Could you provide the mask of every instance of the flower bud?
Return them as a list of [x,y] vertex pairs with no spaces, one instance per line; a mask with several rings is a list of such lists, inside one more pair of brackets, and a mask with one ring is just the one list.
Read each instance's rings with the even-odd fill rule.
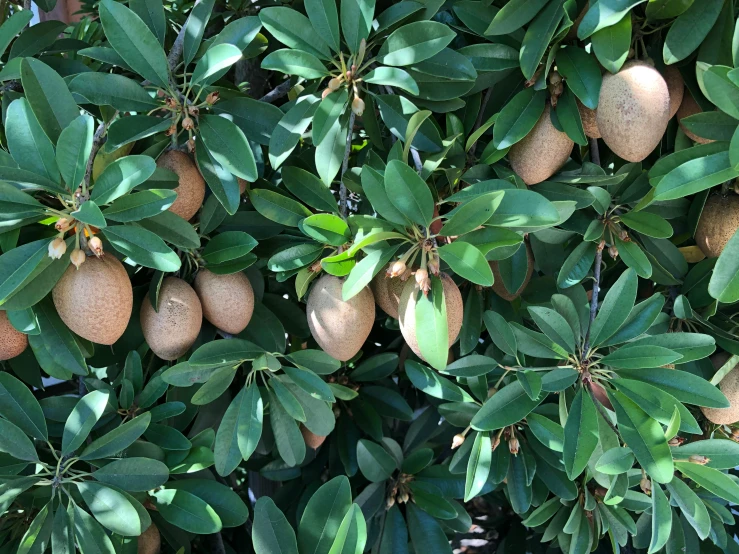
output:
[[207,102],[210,106],[216,103],[219,99],[219,92],[212,92],[207,95],[206,100],[206,104]]
[[81,249],[77,248],[73,250],[70,256],[70,259],[77,269],[86,261],[86,255]]
[[426,277],[426,279],[420,282],[418,282],[418,285],[420,289],[426,296],[431,289],[432,284],[430,279]]
[[643,477],[640,482],[640,487],[643,492],[648,495],[651,495],[652,488],[652,484],[650,480],[646,477]]
[[101,239],[95,236],[88,240],[88,247],[93,253],[97,257],[101,257],[103,254],[103,245]]
[[458,434],[453,437],[451,448],[455,449],[462,445],[465,441],[465,436],[461,434]]
[[166,136],[170,136],[174,135],[177,131],[177,126],[173,124],[168,128],[166,132],[165,131]]
[[75,220],[72,218],[60,218],[55,224],[55,229],[63,233],[64,232],[68,231],[71,227]]
[[434,275],[438,276],[440,272],[440,266],[438,258],[434,258],[429,260],[427,266],[430,272]]
[[416,283],[420,285],[421,283],[427,279],[428,279],[428,270],[422,268],[415,271],[415,279]]
[[328,89],[332,92],[338,90],[341,85],[341,81],[338,77],[334,77],[329,81],[328,85]]
[[193,120],[189,117],[185,117],[182,121],[182,125],[183,129],[187,130],[191,130],[194,128],[194,124]]
[[706,465],[709,461],[710,463],[710,459],[705,456],[701,455],[691,455],[689,458],[689,462],[701,465]]
[[390,277],[395,277],[400,276],[405,273],[406,269],[406,265],[404,261],[399,260],[394,262],[390,268],[385,273]]
[[49,243],[48,248],[48,254],[50,258],[55,259],[59,259],[63,256],[66,251],[66,245],[65,241],[61,238],[58,237]]
[[562,79],[559,73],[555,71],[553,71],[549,76],[549,81],[551,84],[556,85],[562,82]]
[[494,451],[495,451],[500,444],[500,437],[496,435],[496,436],[492,442],[491,445],[491,450]]
[[608,247],[608,252],[612,259],[614,259],[614,260],[618,257],[619,253],[618,248],[614,245],[612,245]]
[[158,89],[157,92],[157,97],[160,98],[164,98],[166,94],[165,93],[162,89]]
[[199,116],[199,108],[196,106],[190,106],[188,109],[188,113],[193,116]]
[[386,508],[388,509],[392,508],[395,504],[395,498],[391,496],[392,497],[388,497],[386,501]]
[[512,438],[508,440],[508,444],[509,450],[512,455],[516,455],[518,454],[520,445],[518,440],[516,437],[512,437]]
[[195,140],[192,138],[191,138],[186,142],[186,146],[188,150],[188,152],[193,153],[195,150]]
[[365,104],[363,100],[356,96],[352,102],[352,110],[356,116],[362,116],[365,108]]
[[324,99],[332,92],[331,89],[327,88],[325,88],[322,93],[321,97]]
[[409,493],[406,491],[405,491],[401,493],[400,498],[400,502],[402,503],[406,503],[409,501],[410,497]]

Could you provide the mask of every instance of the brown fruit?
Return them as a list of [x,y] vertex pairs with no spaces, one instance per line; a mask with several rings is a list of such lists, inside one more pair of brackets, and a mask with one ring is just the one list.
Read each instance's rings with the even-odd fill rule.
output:
[[9,360],[21,354],[26,348],[28,344],[28,339],[27,335],[15,329],[10,323],[6,311],[0,311],[0,361]]
[[121,262],[113,256],[109,254],[100,258],[90,257],[77,269],[74,265],[70,265],[55,286],[52,293],[54,304],[61,319],[72,331],[81,337],[95,343],[106,345],[112,345],[122,336],[130,320],[133,304],[133,294],[130,280]]
[[508,301],[511,301],[519,297],[525,289],[529,282],[533,273],[534,267],[534,258],[531,248],[528,243],[525,243],[528,264],[527,265],[527,271],[525,279],[523,283],[518,290],[513,293],[509,292],[503,283],[502,275],[499,270],[499,262],[488,262],[493,272],[494,278],[494,283],[492,287],[495,293],[502,298]]
[[239,186],[240,195],[243,195],[245,192],[249,183],[245,180],[241,178],[237,177],[237,181]]
[[202,323],[202,309],[200,301],[194,290],[184,280],[174,277],[166,277],[162,283],[159,296],[159,312],[155,311],[147,294],[142,305],[140,318],[143,334],[151,350],[160,358],[168,361],[177,359],[188,351],[195,341],[200,331]]
[[347,301],[343,301],[342,296],[343,279],[324,273],[316,282],[310,292],[306,308],[309,327],[314,338],[319,345],[327,354],[340,361],[348,361],[358,353],[371,331],[375,317],[375,304],[373,294],[367,286],[358,294]]
[[578,100],[576,100],[577,105],[581,118],[585,134],[587,137],[596,139],[601,138],[601,134],[598,128],[597,121],[597,111],[589,108],[584,105]]
[[529,134],[511,147],[508,155],[511,166],[527,185],[532,185],[544,181],[554,174],[567,160],[571,154],[574,143],[565,133],[557,130],[551,122],[550,115],[550,107],[548,103],[543,113]]
[[161,538],[160,533],[156,525],[152,523],[143,534],[139,536],[137,541],[138,549],[138,554],[159,554],[161,547]]
[[685,88],[684,81],[680,72],[675,66],[666,66],[662,73],[668,88],[670,100],[670,118],[672,118],[677,112],[680,107],[684,97],[684,90]]
[[157,161],[157,166],[168,169],[176,173],[179,178],[179,186],[174,189],[178,196],[174,202],[168,210],[187,220],[191,219],[195,215],[202,205],[205,193],[205,182],[194,162],[186,153],[175,150],[171,150],[163,154]]
[[[721,391],[730,403],[730,407],[726,408],[715,408],[701,407],[701,411],[708,420],[716,424],[731,424],[739,421],[739,366],[735,366],[719,383],[719,387]],[[710,357],[715,369],[718,370],[727,362],[731,355],[725,352],[721,352]]]
[[604,141],[615,154],[629,162],[637,162],[646,158],[660,142],[670,119],[670,99],[667,85],[663,77],[651,66],[641,61],[632,61],[626,63],[616,75],[604,74],[597,112],[597,124]]
[[739,228],[739,195],[731,194],[725,197],[719,194],[709,197],[705,204],[695,232],[695,242],[707,258],[715,258],[719,256],[730,239]]
[[315,450],[321,446],[327,437],[323,436],[317,435],[308,429],[301,423],[300,428],[301,433],[304,439],[305,444],[310,448]]
[[[421,354],[416,335],[416,328],[415,311],[418,289],[414,280],[408,279],[401,295],[398,309],[400,329],[406,342],[411,349],[419,358],[424,359]],[[461,329],[463,317],[463,302],[461,294],[456,284],[448,275],[441,273],[447,314],[448,336],[448,348],[455,342]]]
[[225,275],[216,275],[205,268],[198,272],[194,282],[194,288],[200,300],[204,317],[217,328],[231,334],[237,334],[245,329],[251,319],[254,308],[254,295],[252,287],[246,275],[241,272]]
[[683,132],[692,140],[701,144],[707,144],[715,141],[703,138],[690,131],[683,125],[681,120],[690,116],[700,113],[703,111],[690,93],[690,92],[686,90],[681,103],[677,112],[677,119]]
[[403,288],[408,281],[404,281],[399,277],[392,278],[387,276],[384,270],[373,278],[369,285],[372,291],[375,302],[387,315],[394,319],[398,319],[398,307]]

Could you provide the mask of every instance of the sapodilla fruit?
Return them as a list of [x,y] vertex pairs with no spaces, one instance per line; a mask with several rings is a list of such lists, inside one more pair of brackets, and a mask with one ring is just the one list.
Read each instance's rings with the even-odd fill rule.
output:
[[587,137],[596,139],[601,138],[601,135],[597,125],[597,111],[589,108],[576,99],[578,109],[582,123],[584,132]]
[[371,290],[367,287],[346,302],[342,298],[343,279],[324,273],[316,282],[311,289],[306,307],[308,323],[312,335],[321,348],[332,357],[340,361],[348,361],[358,353],[371,331],[375,317],[375,302]]
[[703,111],[700,106],[695,100],[689,91],[685,91],[682,101],[677,112],[677,118],[681,129],[690,139],[700,144],[707,144],[715,141],[703,138],[688,130],[686,126],[682,124],[682,119],[700,113]]
[[231,334],[238,334],[246,328],[252,316],[254,308],[254,295],[252,287],[248,279],[244,273],[240,272],[224,275],[218,275],[206,269],[201,269],[196,276],[194,283],[194,288],[200,300],[204,317],[217,328]]
[[139,536],[137,540],[138,554],[159,554],[161,547],[161,535],[156,525],[152,523],[143,534]]
[[[401,295],[398,309],[400,329],[406,343],[419,358],[424,359],[421,353],[416,336],[416,326],[415,311],[418,289],[414,280],[408,279]],[[440,274],[442,282],[444,293],[447,316],[448,334],[448,348],[456,341],[462,326],[463,316],[463,302],[461,294],[456,284],[447,274]]]
[[732,193],[725,197],[721,195],[713,195],[707,199],[696,229],[695,238],[696,243],[707,258],[715,258],[719,256],[730,239],[739,228],[739,195]]
[[381,271],[373,279],[370,283],[375,302],[387,315],[394,319],[398,319],[398,306],[403,289],[408,280],[403,281],[399,276],[392,278],[386,275],[385,271]]
[[528,135],[511,147],[508,156],[512,168],[523,180],[528,186],[544,181],[554,174],[568,159],[575,143],[565,133],[557,130],[551,122],[550,115],[550,105],[547,104],[544,111],[535,125]]
[[179,178],[179,186],[174,189],[178,197],[168,210],[187,220],[191,219],[197,212],[202,205],[205,193],[205,182],[196,165],[186,153],[175,150],[171,150],[161,155],[157,161],[157,166],[168,169],[176,173]]
[[318,448],[323,444],[327,437],[323,436],[317,435],[311,431],[301,423],[300,426],[300,430],[304,440],[305,444],[310,448],[314,450]]
[[680,72],[675,66],[666,66],[662,73],[668,88],[668,91],[670,99],[670,118],[672,118],[677,112],[683,101],[685,89],[684,81]]
[[52,291],[53,302],[60,317],[67,327],[81,337],[97,344],[112,345],[121,337],[128,325],[131,316],[133,304],[133,293],[130,280],[121,262],[110,253],[100,258],[90,255],[78,269],[70,264]]
[[[716,424],[731,424],[739,421],[739,366],[735,366],[721,381],[719,385],[720,390],[729,401],[731,405],[727,408],[714,408],[702,407],[700,408],[706,418],[710,421]],[[725,352],[721,352],[710,357],[716,371],[723,366],[729,359],[731,355]]]
[[0,311],[0,361],[9,360],[21,354],[26,348],[28,344],[28,339],[27,335],[15,329],[11,324],[7,316],[6,311]]
[[597,113],[597,125],[604,141],[616,155],[630,162],[638,162],[646,158],[659,143],[665,131],[670,118],[670,100],[668,88],[664,78],[652,66],[640,61],[632,61],[626,63],[616,75],[605,74],[602,82]]
[[194,290],[184,280],[174,277],[168,277],[163,280],[159,295],[159,311],[155,312],[148,295],[143,301],[140,317],[142,329],[145,339],[152,351],[160,358],[168,361],[175,360],[187,352],[195,341],[201,329],[203,313],[200,301]]
[[493,291],[499,296],[507,301],[511,301],[519,297],[525,289],[529,282],[532,276],[534,267],[534,258],[531,248],[527,242],[525,245],[527,256],[527,271],[526,276],[522,284],[517,291],[512,293],[506,289],[499,268],[499,262],[488,262],[493,272],[494,278]]

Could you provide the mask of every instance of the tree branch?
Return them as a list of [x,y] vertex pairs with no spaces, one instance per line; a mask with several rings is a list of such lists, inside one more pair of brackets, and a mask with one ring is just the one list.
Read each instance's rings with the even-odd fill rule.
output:
[[[175,40],[167,58],[170,71],[173,74],[175,68],[179,63],[183,53],[186,24],[183,24]],[[200,1],[198,0],[195,5]]]
[[591,296],[589,321],[583,346],[581,362],[585,360],[590,346],[590,336],[592,325],[596,316],[598,306],[598,302],[600,279],[602,259],[604,245],[602,243],[598,245],[595,258],[594,277],[594,283]]
[[289,91],[291,87],[290,80],[288,79],[281,83],[271,91],[259,99],[261,102],[271,103],[281,98],[286,95]]
[[596,165],[601,165],[600,159],[598,143],[597,139],[593,138],[589,139],[590,154],[591,162]]
[[355,119],[356,116],[353,109],[350,114],[347,131],[347,135],[345,151],[341,170],[340,197],[340,212],[342,217],[346,220],[348,208],[348,192],[344,182],[344,175],[348,168],[349,157],[351,152],[352,137]]
[[[470,134],[474,134],[474,132],[478,130],[482,124],[483,116],[492,93],[493,87],[487,88],[487,90],[482,100],[477,118]],[[478,141],[475,141],[470,150],[470,154],[474,157]]]
[[106,122],[101,122],[94,134],[92,148],[87,163],[84,179],[84,184],[86,191],[89,187],[94,160],[99,150],[106,141],[105,133],[107,126]]

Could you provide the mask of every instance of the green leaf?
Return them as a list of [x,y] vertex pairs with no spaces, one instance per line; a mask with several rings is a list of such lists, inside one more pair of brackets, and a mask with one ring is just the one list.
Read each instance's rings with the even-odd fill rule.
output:
[[714,25],[724,4],[723,0],[706,0],[695,2],[672,23],[665,39],[663,50],[663,57],[665,64],[670,65],[686,58],[702,43]]
[[425,554],[451,554],[452,551],[446,536],[440,524],[430,515],[416,506],[414,502],[407,503],[406,516],[411,540],[415,552],[421,552]]
[[329,402],[336,402],[329,386],[319,377],[309,369],[295,368],[288,366],[283,366],[283,370],[288,377],[298,386],[314,398]]
[[[611,73],[616,73],[620,70],[627,58],[631,43],[632,30],[631,13],[626,13],[619,22],[595,32],[591,37],[592,50],[600,63]],[[649,2],[647,9],[654,3]]]
[[341,48],[341,39],[339,31],[339,17],[335,1],[331,0],[306,0],[305,5],[309,20],[319,36],[321,36],[332,50],[338,53]]
[[489,434],[485,432],[475,433],[475,438],[467,466],[467,471],[465,485],[464,501],[467,502],[479,494],[487,482],[490,470],[492,459],[492,453],[491,442]]
[[288,49],[282,49],[272,52],[262,60],[262,69],[277,71],[290,75],[295,75],[308,79],[319,79],[329,75],[329,71],[325,67],[322,61],[312,54],[298,50]]
[[655,214],[644,212],[635,212],[631,211],[620,216],[621,221],[630,228],[640,233],[656,238],[668,238],[672,236],[673,232],[672,226],[663,218]]
[[298,541],[300,554],[328,554],[333,543],[337,536],[344,517],[351,507],[351,490],[347,477],[342,475],[334,478],[321,486],[308,501],[298,526]]
[[222,528],[221,519],[211,506],[197,496],[185,490],[179,489],[162,489],[150,494],[154,497],[156,506],[158,511],[166,521],[189,532],[199,534],[209,534],[219,532]]
[[108,391],[98,390],[89,393],[80,399],[77,403],[66,421],[62,438],[62,455],[69,455],[79,448],[84,443],[90,432],[102,415],[108,403],[109,397]]
[[116,250],[138,264],[165,272],[174,272],[180,268],[181,262],[176,253],[167,246],[161,238],[152,232],[140,227],[118,225],[105,228],[103,233],[106,238]]
[[593,109],[597,108],[602,80],[600,69],[595,59],[581,48],[567,47],[557,51],[556,61],[558,69],[566,79],[567,85],[586,107]]
[[301,463],[305,457],[306,451],[306,446],[301,433],[295,421],[286,411],[279,402],[274,394],[270,392],[269,399],[271,428],[274,434],[276,446],[279,454],[287,466],[293,467]]
[[35,115],[31,110],[31,106],[25,98],[18,98],[11,103],[7,110],[5,118],[5,127],[9,151],[20,168],[34,173],[56,184],[59,180],[59,172],[56,162],[53,144],[46,135]]
[[85,375],[89,372],[79,346],[71,332],[58,315],[51,301],[47,299],[35,305],[34,310],[37,316],[40,330],[40,343],[49,355],[53,356],[55,364],[76,375]]
[[[391,133],[402,141],[405,139],[410,118],[419,110],[411,101],[402,96],[396,95],[378,95],[375,96],[382,120],[384,121]],[[428,120],[424,120],[413,139],[412,146],[420,151],[434,153],[442,150],[442,141],[437,128]]]
[[134,194],[129,194],[117,199],[107,208],[101,213],[105,218],[112,221],[123,223],[138,221],[158,215],[164,212],[173,204],[178,194],[174,191],[165,189],[161,190],[151,189]]
[[691,455],[697,454],[706,456],[710,459],[706,467],[712,467],[716,469],[732,469],[739,453],[739,444],[729,440],[719,439],[708,439],[704,440],[694,441],[673,449],[676,458],[687,458]]
[[636,298],[638,278],[634,270],[628,269],[621,275],[609,290],[604,300],[592,325],[590,334],[591,344],[596,346],[602,343],[615,334],[628,318]]
[[739,171],[730,164],[729,151],[725,150],[720,152],[689,160],[668,172],[659,182],[654,190],[655,194],[654,199],[662,201],[680,198],[703,191],[723,182],[739,177]]
[[510,146],[520,141],[532,130],[544,111],[546,95],[543,91],[537,91],[532,87],[519,92],[501,111],[493,129],[493,143],[496,149],[501,150]]
[[20,428],[8,421],[0,418],[0,435],[4,438],[0,445],[0,452],[4,452],[17,459],[34,462],[39,460],[39,459],[33,444]]
[[410,293],[416,295],[414,315],[415,319],[415,330],[418,347],[425,360],[433,367],[438,370],[444,369],[447,363],[449,343],[450,341],[445,297],[443,283],[439,277],[431,277],[431,290],[428,294],[424,294],[419,290],[414,290]]
[[74,503],[70,503],[70,507],[75,511],[68,510],[68,516],[70,521],[74,526],[74,536],[81,552],[84,554],[91,553],[116,554],[116,551],[108,535],[96,520],[85,511]]
[[43,129],[52,142],[56,143],[62,130],[79,116],[79,110],[64,80],[59,74],[46,64],[36,59],[28,57],[23,59],[21,63],[21,79],[27,100]]
[[548,0],[512,0],[500,9],[493,19],[488,27],[485,31],[484,35],[507,35],[520,28],[533,19],[546,4]]
[[[316,209],[321,211],[338,213],[337,203],[329,188],[313,174],[297,167],[288,166],[282,169],[282,176],[284,184],[289,191],[303,202]],[[314,124],[314,134],[315,132],[315,122]]]
[[189,492],[207,503],[218,515],[224,528],[242,526],[248,518],[248,508],[240,496],[227,485],[208,479],[184,479],[168,483],[168,488]]
[[209,21],[215,0],[202,0],[195,4],[186,21],[184,27],[184,33],[183,50],[182,55],[185,67],[190,64],[195,57],[199,48],[207,25]]
[[522,43],[522,47],[520,51],[520,67],[527,80],[532,78],[564,15],[563,0],[552,0],[534,19],[528,27]]
[[256,181],[258,177],[256,165],[251,148],[242,130],[225,117],[204,115],[199,118],[199,126],[200,136],[208,150],[221,165],[234,175],[251,182]]
[[201,83],[208,84],[223,76],[228,70],[232,66],[242,58],[241,50],[236,46],[226,43],[211,46],[206,52],[198,61],[192,74],[191,81],[193,85]]
[[171,125],[171,120],[163,118],[145,115],[132,115],[115,120],[108,129],[108,139],[106,146],[113,148],[117,148],[130,143],[156,134],[167,130]]
[[95,182],[92,191],[90,199],[101,205],[107,204],[129,192],[152,176],[156,168],[156,164],[151,157],[140,155],[122,157],[109,164]]
[[411,75],[407,72],[401,69],[394,67],[383,67],[377,67],[369,72],[363,77],[363,81],[367,83],[394,87],[405,91],[413,95],[419,95],[419,90],[418,85]]
[[[212,107],[213,112],[220,115],[227,114],[232,120],[244,133],[249,140],[264,145],[269,144],[271,135],[284,114],[279,108],[270,104],[249,98],[239,96],[220,101]],[[239,19],[237,23],[245,19]]]
[[51,532],[52,519],[49,514],[52,503],[48,502],[36,515],[28,527],[21,539],[16,554],[27,554],[33,551],[43,552],[48,545]]
[[94,131],[94,122],[91,116],[80,115],[61,131],[56,152],[56,161],[62,177],[71,190],[75,190],[83,181],[86,165],[91,151]]
[[730,502],[735,503],[739,500],[739,486],[730,476],[715,469],[705,466],[688,462],[675,462],[675,468],[697,484],[713,494]]
[[8,46],[11,42],[30,22],[33,17],[33,12],[30,10],[22,10],[14,13],[4,22],[0,28],[0,57],[4,54]]
[[610,395],[617,415],[618,428],[624,440],[632,450],[638,462],[652,479],[659,483],[669,483],[673,477],[674,468],[671,453],[660,424],[648,415],[622,393],[615,391]]
[[8,373],[4,372],[0,374],[0,414],[9,421],[17,426],[25,433],[39,440],[46,441],[48,438],[46,421],[40,405],[28,387],[19,380]]
[[440,258],[459,276],[478,285],[485,286],[492,286],[494,279],[492,271],[488,262],[478,248],[461,240],[458,240],[440,247],[437,251]]
[[648,382],[661,389],[665,392],[675,397],[678,401],[694,405],[719,408],[729,407],[728,401],[718,389],[705,380],[688,372],[663,368],[652,368],[647,372],[640,370],[619,370],[620,377]]
[[[143,524],[146,522],[140,520],[139,511],[135,506],[136,500],[115,489],[103,484],[92,481],[83,481],[75,483],[79,492],[96,520],[104,526],[115,533],[125,536],[138,536],[149,526]],[[139,505],[144,514],[148,513]]]
[[628,471],[633,465],[634,461],[634,457],[630,448],[626,447],[614,447],[603,453],[598,460],[595,467],[597,471],[610,475],[619,475]]
[[569,352],[575,352],[575,337],[566,319],[554,310],[544,307],[529,307],[528,309],[532,318],[542,332],[550,339],[558,344]]
[[472,420],[471,425],[473,429],[481,431],[490,431],[499,429],[518,422],[525,417],[537,406],[541,403],[543,397],[533,401],[527,394],[518,380],[500,389],[486,401]]
[[375,5],[375,0],[341,0],[340,12],[342,33],[351,53],[356,54],[360,49],[360,44],[363,39],[367,39],[372,28],[372,22],[374,17]]
[[381,482],[387,480],[397,468],[397,463],[387,451],[381,446],[373,442],[366,439],[360,439],[357,444],[357,461],[362,474],[371,482]]
[[703,358],[714,352],[715,348],[715,339],[707,334],[697,333],[675,332],[673,333],[659,334],[646,336],[635,341],[630,344],[632,346],[639,346],[643,345],[656,346],[660,346],[674,351],[682,356],[679,360],[680,364]]
[[211,239],[202,251],[201,255],[208,264],[218,264],[241,258],[250,252],[257,246],[257,242],[252,236],[247,233],[239,231],[226,231],[217,235]]
[[298,227],[301,221],[312,214],[308,209],[298,202],[278,193],[268,189],[251,189],[249,196],[257,211],[268,219],[290,227]]
[[189,249],[200,248],[200,238],[190,223],[174,213],[165,211],[155,216],[137,222],[138,225],[160,236],[163,240],[180,248]]
[[329,133],[336,122],[344,112],[347,104],[348,92],[346,88],[341,88],[322,99],[320,103],[313,119],[312,130],[312,138],[314,146],[319,146]]
[[601,29],[608,27],[617,23],[635,6],[647,0],[603,0],[591,6],[580,23],[577,32],[577,37],[582,41]]
[[272,499],[265,495],[258,499],[254,508],[254,521],[252,531],[252,540],[255,552],[267,552],[275,554],[298,554],[297,542],[294,531],[284,515],[274,503]]
[[141,18],[158,39],[161,44],[164,44],[166,33],[166,25],[165,14],[163,5],[156,0],[129,0],[129,8]]
[[494,191],[477,197],[461,205],[446,222],[439,233],[443,236],[460,236],[476,229],[481,225],[488,221],[502,200],[504,192],[500,191]]
[[321,142],[316,148],[314,156],[317,172],[326,186],[330,186],[342,167],[342,164],[346,147],[349,117],[348,113],[340,117],[331,124]]
[[367,535],[366,522],[363,514],[358,504],[353,504],[343,519],[335,540],[328,554],[362,554],[367,540]]
[[[130,111],[147,112],[158,106],[158,102],[148,94],[140,84],[129,78],[117,74],[90,72],[86,72],[78,75],[71,80],[69,84],[71,92],[84,98],[87,102],[98,106],[109,105],[120,111]],[[129,117],[123,117],[119,122],[125,121]],[[111,145],[106,145],[107,149]]]
[[142,457],[133,457],[115,460],[97,470],[93,474],[94,478],[103,483],[117,487],[130,492],[143,492],[151,490],[165,484],[169,477],[169,471],[166,465],[158,460]]
[[672,514],[669,501],[661,488],[658,484],[657,486],[652,487],[652,519],[651,538],[648,551],[650,554],[659,551],[669,540],[672,527]]
[[400,160],[393,160],[388,163],[385,172],[385,189],[393,192],[388,195],[392,204],[399,212],[404,214],[411,220],[420,225],[428,226],[433,218],[434,204],[433,198],[428,186],[414,170]]
[[60,21],[45,21],[36,24],[23,30],[18,38],[14,42],[9,53],[8,60],[16,58],[31,57],[46,49],[54,43],[67,26],[67,24]]
[[608,354],[601,359],[601,363],[617,369],[634,369],[658,367],[672,363],[681,358],[681,354],[666,348],[658,346],[639,345],[633,346],[628,344],[619,349]]
[[723,303],[730,304],[739,300],[739,232],[735,232],[723,249],[712,272],[708,286],[708,293],[714,298]]
[[87,445],[80,455],[80,459],[85,460],[92,460],[114,456],[129,446],[145,432],[149,425],[151,418],[151,414],[146,412],[119,426]]
[[563,459],[566,471],[569,478],[574,481],[587,466],[589,460],[598,445],[599,440],[596,408],[589,394],[585,391],[584,387],[580,387],[571,406],[564,429],[564,436]]
[[260,19],[265,28],[280,42],[291,48],[307,52],[321,59],[328,60],[331,56],[329,47],[313,27],[307,17],[295,10],[285,7],[266,7],[259,12]]
[[146,25],[137,15],[125,6],[113,0],[103,0],[99,6],[100,19],[109,43],[134,71],[153,83],[163,88],[167,88],[169,77],[167,60],[159,42]]
[[107,226],[105,219],[100,209],[94,201],[89,200],[81,205],[78,210],[74,211],[70,215],[81,222],[101,229]]
[[682,480],[678,478],[674,478],[666,487],[670,493],[670,499],[675,501],[680,508],[682,514],[695,530],[699,537],[703,540],[708,537],[711,527],[711,520],[706,506],[699,496]]
[[421,21],[404,25],[389,35],[382,44],[377,56],[378,62],[385,65],[394,66],[404,66],[414,64],[430,58],[442,50],[453,40],[456,35],[448,26],[432,21]]

